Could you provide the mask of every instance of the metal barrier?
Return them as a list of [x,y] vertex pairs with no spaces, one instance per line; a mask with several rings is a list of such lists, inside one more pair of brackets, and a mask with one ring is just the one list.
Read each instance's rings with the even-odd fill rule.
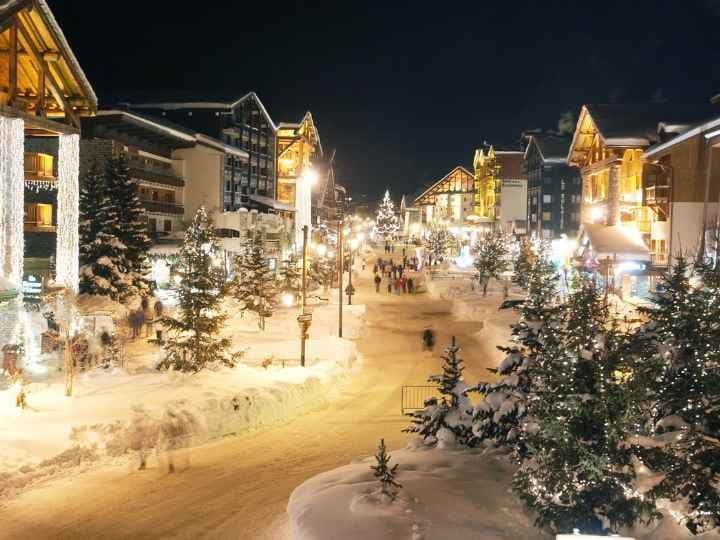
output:
[[416,411],[424,408],[426,401],[433,397],[439,397],[439,392],[437,386],[402,386],[401,405],[401,413],[406,414],[411,411]]

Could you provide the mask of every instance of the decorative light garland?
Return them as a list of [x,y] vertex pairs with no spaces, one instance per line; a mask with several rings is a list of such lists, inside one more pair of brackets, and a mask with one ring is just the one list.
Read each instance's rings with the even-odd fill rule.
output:
[[24,121],[20,119],[10,119],[4,118],[0,134],[2,141],[2,151],[0,155],[0,159],[3,163],[2,177],[5,183],[5,230],[9,232],[10,246],[5,256],[9,258],[4,261],[7,268],[7,277],[16,287],[20,287],[23,273],[24,251]]
[[61,135],[59,139],[58,162],[58,202],[56,266],[56,283],[64,285],[77,293],[79,286],[79,234],[78,230],[79,222],[79,135],[72,135]]
[[38,193],[41,191],[53,191],[58,189],[56,181],[52,180],[25,179],[25,188]]

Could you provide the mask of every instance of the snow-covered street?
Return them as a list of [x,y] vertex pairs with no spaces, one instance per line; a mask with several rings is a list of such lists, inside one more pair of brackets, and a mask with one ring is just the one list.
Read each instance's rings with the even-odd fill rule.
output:
[[[440,351],[454,333],[463,349],[468,381],[485,375],[484,367],[495,366],[502,354],[494,349],[507,334],[505,330],[515,316],[511,311],[496,312],[498,296],[488,296],[488,314],[494,314],[488,324],[458,321],[452,318],[450,303],[425,294],[416,296],[375,293],[370,284],[371,267],[360,277],[354,303],[366,305],[366,328],[357,345],[363,362],[321,408],[285,424],[222,439],[193,448],[180,458],[180,473],[168,476],[162,460],[151,459],[147,471],[138,472],[136,462],[115,465],[52,481],[29,490],[0,506],[1,538],[282,538],[287,534],[286,504],[291,491],[310,476],[371,454],[382,437],[390,449],[403,447],[410,436],[400,431],[408,422],[400,413],[401,386],[425,384],[427,375],[438,370]],[[439,338],[433,355],[421,351],[420,332],[430,324]]]

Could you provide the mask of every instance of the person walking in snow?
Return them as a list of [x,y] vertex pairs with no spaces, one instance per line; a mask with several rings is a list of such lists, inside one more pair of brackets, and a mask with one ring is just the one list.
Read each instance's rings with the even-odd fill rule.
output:
[[375,273],[374,281],[377,294],[378,292],[379,294],[379,290],[381,282],[382,281],[380,276],[378,275],[380,274]]
[[414,282],[411,276],[407,280],[407,289],[409,294],[413,294],[414,290]]
[[400,282],[403,294],[407,292],[407,278],[403,276],[403,277],[400,278]]
[[145,336],[149,337],[154,330],[155,317],[155,313],[154,306],[150,302],[150,298],[146,297],[142,297],[141,305],[145,327]]
[[425,350],[432,351],[434,344],[435,340],[433,332],[430,328],[427,328],[422,335],[423,347]]
[[392,280],[390,275],[388,275],[387,284],[387,293],[390,294],[392,293]]

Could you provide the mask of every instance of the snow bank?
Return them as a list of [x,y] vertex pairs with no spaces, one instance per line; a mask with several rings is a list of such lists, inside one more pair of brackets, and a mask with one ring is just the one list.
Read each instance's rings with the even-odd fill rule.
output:
[[[289,500],[288,511],[293,540],[444,540],[464,540],[474,538],[486,540],[553,539],[554,535],[536,529],[533,525],[534,519],[514,496],[511,489],[514,466],[495,450],[471,449],[439,449],[412,444],[405,449],[391,453],[390,465],[399,464],[397,480],[403,486],[397,500],[392,503],[381,503],[375,495],[378,485],[370,467],[376,463],[373,457],[325,472],[311,478],[295,489]],[[638,540],[720,540],[720,533],[715,531],[694,537],[666,512],[662,521],[620,533]]]
[[378,486],[370,468],[375,458],[370,458],[317,475],[296,488],[289,499],[288,510],[294,540],[367,540],[456,540],[472,538],[487,540],[509,540],[543,538],[532,526],[532,520],[510,493],[512,467],[505,461],[476,449],[455,450],[406,448],[392,453],[391,464],[399,464],[398,482],[403,485],[398,501],[390,504],[372,504],[368,496]]
[[[0,494],[10,493],[37,481],[63,473],[73,466],[89,467],[100,460],[124,455],[133,450],[197,445],[209,440],[289,420],[324,404],[339,381],[344,377],[357,355],[354,343],[336,339],[310,341],[307,368],[272,365],[266,369],[245,365],[190,375],[176,372],[162,373],[148,369],[138,374],[131,374],[119,369],[87,371],[76,378],[72,398],[66,398],[62,382],[32,383],[25,387],[29,409],[21,410],[14,405],[18,388],[12,387],[0,392]],[[171,431],[180,434],[172,441],[162,435]],[[276,345],[281,348],[289,348],[291,341]]]

